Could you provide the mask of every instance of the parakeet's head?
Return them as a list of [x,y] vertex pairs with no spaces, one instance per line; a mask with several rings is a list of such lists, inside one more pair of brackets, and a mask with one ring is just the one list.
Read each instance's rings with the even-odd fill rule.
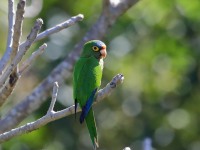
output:
[[98,40],[93,40],[86,42],[84,45],[83,51],[81,55],[81,57],[88,57],[93,56],[97,59],[101,59],[106,57],[107,53],[106,50],[106,46],[102,41]]

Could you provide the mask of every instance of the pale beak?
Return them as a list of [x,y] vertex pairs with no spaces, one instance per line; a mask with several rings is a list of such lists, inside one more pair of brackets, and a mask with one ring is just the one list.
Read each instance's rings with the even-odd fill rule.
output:
[[104,59],[107,55],[106,46],[103,46],[101,50],[100,49],[101,59],[103,58]]

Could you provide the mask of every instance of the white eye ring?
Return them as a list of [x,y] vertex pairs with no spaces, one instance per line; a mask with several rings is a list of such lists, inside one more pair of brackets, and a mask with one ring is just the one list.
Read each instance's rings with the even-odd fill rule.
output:
[[92,47],[93,51],[99,51],[99,48],[96,46],[94,46]]

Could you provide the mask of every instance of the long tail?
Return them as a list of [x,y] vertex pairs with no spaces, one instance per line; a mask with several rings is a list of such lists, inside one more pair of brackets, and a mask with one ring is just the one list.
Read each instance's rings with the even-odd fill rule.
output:
[[90,136],[91,139],[95,150],[99,147],[98,144],[97,130],[95,121],[94,114],[92,109],[92,107],[88,113],[87,117],[85,119],[89,132]]

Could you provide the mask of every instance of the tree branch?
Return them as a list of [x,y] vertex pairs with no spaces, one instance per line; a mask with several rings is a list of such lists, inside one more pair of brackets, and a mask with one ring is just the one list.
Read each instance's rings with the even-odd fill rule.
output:
[[[35,121],[14,129],[13,129],[10,131],[0,134],[0,143],[4,142],[14,137],[30,132],[35,130],[55,120],[74,114],[75,110],[75,109],[74,105],[60,111],[54,112],[53,109],[56,101],[58,90],[58,84],[56,81],[54,84],[52,96],[52,100],[49,108],[46,115],[39,119]],[[118,85],[122,83],[124,79],[124,77],[122,74],[118,74],[113,78],[111,82],[106,85],[102,90],[98,91],[97,96],[95,102],[95,104],[99,102],[109,95],[111,94],[111,93],[117,86]],[[77,111],[77,112],[81,111],[80,107]]]
[[21,50],[20,51],[15,57],[9,66],[1,77],[0,80],[0,87],[3,86],[3,85],[5,82],[7,78],[14,70],[17,65],[21,60],[23,56],[24,56],[26,52],[30,47],[35,39],[39,31],[40,30],[43,23],[42,19],[37,19],[34,26],[31,31],[27,38],[27,41],[25,43],[25,49]]
[[[19,50],[19,46],[20,40],[22,33],[22,26],[24,17],[25,7],[26,1],[24,0],[20,0],[17,6],[16,16],[15,21],[14,28],[13,41],[11,55],[11,62],[13,61],[17,54]],[[14,87],[17,79],[18,79],[18,64],[16,64],[16,65],[13,69],[11,73],[10,75],[9,73],[9,79],[10,77],[9,84],[13,85],[10,87]],[[8,77],[7,75],[4,81],[5,82]],[[5,77],[4,73],[3,76]]]
[[[22,59],[25,54],[32,44],[36,37],[39,31],[40,30],[43,23],[44,22],[40,19],[37,19],[34,26],[31,31],[27,38],[27,41],[25,43],[25,49],[19,51],[11,63],[7,68],[3,74],[0,79],[0,85],[3,86],[0,92],[0,107],[5,102],[8,97],[12,92],[14,89],[17,82],[19,78],[19,76],[18,72],[13,71]],[[9,82],[6,82],[5,86],[4,84],[8,76],[9,78]]]
[[[34,26],[31,31],[27,38],[27,40],[20,45],[20,52],[19,50],[20,55],[16,56],[16,61],[13,62],[7,69],[3,75],[0,79],[0,84],[4,84],[6,77],[8,77],[14,69],[16,66],[21,60],[23,56],[33,43],[37,41],[47,37],[50,35],[60,31],[60,30],[65,29],[73,25],[77,22],[82,20],[84,15],[80,14],[79,15],[72,17],[66,21],[51,28],[46,30],[38,35],[37,34],[40,29],[43,22],[41,19],[37,19]],[[25,68],[31,63],[32,59],[36,59],[34,58],[41,53],[43,48],[42,48],[40,52],[39,51],[35,53],[34,52],[34,57],[30,57],[30,59],[23,63],[23,64],[18,74],[12,74],[10,77],[10,81],[13,81],[11,82],[7,82],[6,85],[4,85],[0,92],[0,105],[1,107],[8,97],[12,92],[17,82],[19,77],[22,73]]]
[[51,103],[47,112],[47,114],[53,114],[54,112],[54,110],[53,110],[56,102],[58,90],[59,85],[58,87],[58,82],[54,82],[53,92],[52,95],[52,99]]
[[[64,22],[61,23],[51,28],[46,30],[39,34],[38,35],[34,41],[35,42],[36,42],[45,38],[46,38],[52,34],[56,33],[73,25],[79,21],[82,21],[84,17],[82,14],[78,14],[80,15],[74,16]],[[25,46],[25,42],[23,42],[20,46],[20,50],[23,50]]]
[[[31,56],[23,63],[19,71],[19,76],[21,76],[24,71],[32,64],[35,59],[43,53],[47,46],[46,44],[43,44],[37,51],[33,52]],[[11,87],[12,84],[6,83],[2,89],[1,88],[0,95],[0,106],[2,106],[6,100],[11,94],[14,88],[15,87]]]
[[47,44],[45,43],[41,46],[40,46],[38,50],[32,53],[32,55],[24,62],[23,63],[19,70],[19,75],[23,75],[22,74],[33,62],[34,61],[42,54],[43,54],[44,50],[47,48]]
[[135,4],[138,0],[123,0],[123,1],[114,7],[109,7],[108,11],[103,10],[98,20],[97,21],[90,29],[79,43],[75,46],[73,50],[64,61],[59,64],[39,86],[34,89],[30,95],[25,98],[25,99],[10,110],[0,122],[1,126],[0,127],[0,131],[1,133],[10,129],[16,126],[25,118],[31,113],[40,107],[40,106],[47,98],[52,87],[52,83],[56,82],[54,81],[62,82],[70,77],[72,72],[73,66],[76,60],[79,56],[83,45],[86,41],[93,39],[101,39],[107,34],[109,29],[115,22],[119,16],[126,12],[129,8]]
[[14,59],[18,52],[19,48],[19,44],[22,33],[22,26],[24,17],[25,7],[26,1],[24,0],[20,0],[17,6],[16,16],[15,21],[14,27],[13,42],[11,56],[11,62]]
[[14,0],[8,0],[8,35],[7,40],[6,51],[3,56],[1,60],[0,61],[0,75],[2,75],[3,71],[8,63],[8,61],[9,61],[12,49],[12,43],[13,39],[12,41],[13,33],[14,17]]

